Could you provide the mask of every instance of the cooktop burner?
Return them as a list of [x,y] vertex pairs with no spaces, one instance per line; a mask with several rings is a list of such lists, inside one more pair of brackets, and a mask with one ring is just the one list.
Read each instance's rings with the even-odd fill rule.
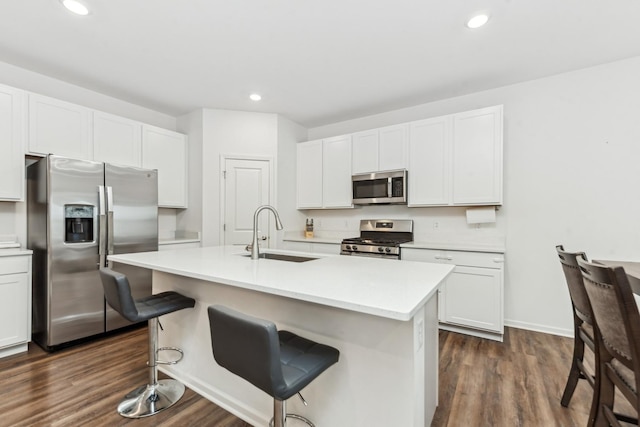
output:
[[400,259],[400,244],[409,242],[413,240],[413,220],[361,220],[360,225],[361,236],[351,238],[343,239],[341,246],[341,255],[371,256],[395,259]]

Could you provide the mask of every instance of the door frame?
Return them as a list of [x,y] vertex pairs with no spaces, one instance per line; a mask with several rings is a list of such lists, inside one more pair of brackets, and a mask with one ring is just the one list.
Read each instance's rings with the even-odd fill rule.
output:
[[[219,245],[224,245],[225,237],[225,233],[224,226],[225,222],[226,180],[224,175],[226,172],[225,168],[227,160],[242,160],[267,161],[269,165],[269,199],[268,203],[277,209],[277,193],[275,183],[275,172],[276,165],[275,159],[271,156],[237,154],[220,154],[220,177],[219,192],[220,196],[219,205]],[[275,237],[275,225],[269,222],[269,246],[270,248],[273,240],[272,236]]]

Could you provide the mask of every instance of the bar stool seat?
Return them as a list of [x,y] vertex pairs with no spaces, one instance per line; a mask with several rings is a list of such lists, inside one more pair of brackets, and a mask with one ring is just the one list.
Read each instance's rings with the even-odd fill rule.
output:
[[278,331],[273,322],[253,317],[220,305],[214,305],[207,308],[210,322],[213,355],[217,363],[231,372],[241,377],[274,398],[274,411],[273,426],[284,427],[286,418],[294,418],[313,426],[312,422],[299,415],[286,413],[286,399],[299,392],[339,359],[339,351],[335,348],[306,339],[288,331]]
[[[117,407],[120,415],[130,418],[140,418],[153,415],[169,407],[178,401],[184,393],[185,389],[183,384],[173,379],[157,380],[157,364],[174,364],[181,360],[183,355],[180,349],[172,347],[158,348],[158,317],[170,313],[187,308],[192,308],[195,304],[195,300],[175,292],[164,292],[138,299],[133,299],[131,292],[130,285],[126,276],[107,268],[101,268],[100,274],[107,303],[126,319],[132,322],[148,321],[148,358],[149,379],[148,384],[139,387],[127,394]],[[163,350],[172,350],[180,353],[180,357],[176,360],[165,362],[158,360],[158,352]]]

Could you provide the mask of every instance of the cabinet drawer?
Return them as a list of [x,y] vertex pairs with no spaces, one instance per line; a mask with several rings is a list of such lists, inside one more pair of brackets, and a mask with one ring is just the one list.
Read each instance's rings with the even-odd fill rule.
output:
[[25,273],[29,271],[29,267],[30,257],[26,256],[10,256],[6,257],[0,257],[0,275],[14,274],[19,273]]
[[465,266],[470,266],[490,268],[503,268],[504,258],[503,254],[492,253],[470,252],[446,251],[444,256],[448,262],[458,265]]
[[402,260],[429,262],[454,264],[462,266],[468,266],[501,269],[503,268],[504,260],[504,255],[499,253],[470,252],[462,251],[454,251],[427,249],[416,249],[402,248]]

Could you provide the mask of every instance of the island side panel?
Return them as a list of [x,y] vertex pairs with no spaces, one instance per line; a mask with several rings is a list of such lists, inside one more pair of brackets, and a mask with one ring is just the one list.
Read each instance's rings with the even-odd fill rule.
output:
[[[435,298],[431,298],[419,312],[420,316],[405,322],[320,305],[215,283],[154,271],[153,280],[154,293],[170,290],[174,290],[197,299],[195,308],[174,313],[161,318],[164,329],[160,334],[160,345],[181,347],[186,354],[180,364],[161,367],[162,371],[182,381],[190,388],[253,425],[267,426],[272,414],[272,398],[217,365],[212,355],[208,319],[206,309],[211,304],[223,304],[256,316],[272,320],[281,328],[338,348],[341,353],[339,362],[330,368],[302,391],[310,405],[306,407],[295,397],[288,401],[288,410],[308,417],[319,425],[348,425],[352,426],[397,425],[422,427],[430,425],[437,398],[437,358],[438,351],[437,332],[437,318]],[[423,319],[424,343],[419,347],[417,318]]]

